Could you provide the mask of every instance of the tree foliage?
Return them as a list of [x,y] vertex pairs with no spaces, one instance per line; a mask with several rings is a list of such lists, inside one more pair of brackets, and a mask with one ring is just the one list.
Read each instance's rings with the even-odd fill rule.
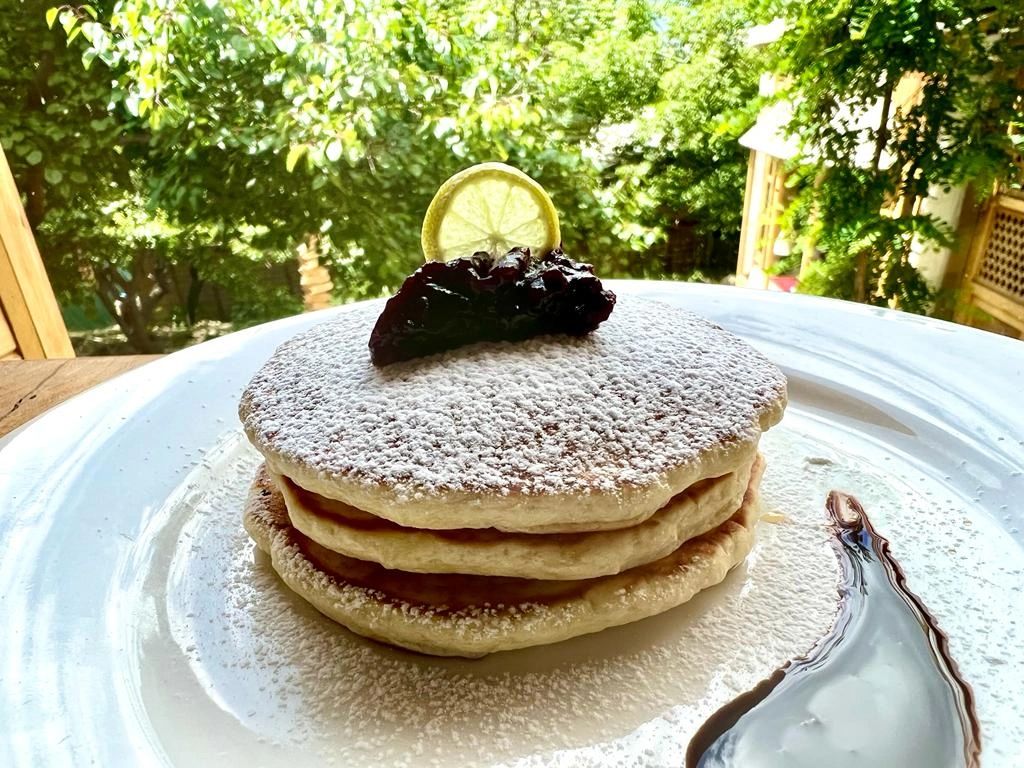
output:
[[[685,275],[708,260],[675,257],[716,244],[729,265],[741,214],[747,152],[735,141],[755,114],[758,76],[772,64],[787,84],[780,95],[795,106],[791,128],[805,149],[792,170],[796,195],[786,217],[798,248],[812,242],[824,255],[803,283],[810,291],[921,310],[931,293],[911,263],[912,241],[945,242],[951,233],[915,205],[931,190],[970,180],[981,191],[1012,172],[1014,145],[1005,128],[1021,118],[1011,74],[1021,67],[1020,27],[1011,0],[976,2],[945,0],[724,0],[549,3],[538,0],[406,0],[101,0],[91,5],[52,5],[52,0],[13,0],[0,8],[0,131],[52,278],[65,303],[88,304],[94,296],[140,351],[157,347],[149,332],[157,323],[190,323],[207,315],[244,324],[299,310],[294,248],[315,239],[343,300],[373,296],[393,288],[421,259],[418,244],[420,218],[440,182],[471,163],[503,159],[528,171],[549,190],[561,215],[566,248],[610,276]],[[788,30],[770,52],[746,45],[746,29],[778,16]],[[894,98],[909,76],[920,82],[919,98],[905,102]]]
[[[612,275],[663,274],[667,234],[684,218],[710,237],[736,234],[745,157],[733,141],[741,127],[727,117],[751,98],[756,86],[752,53],[742,47],[741,3],[590,2],[555,4],[534,0],[393,3],[379,0],[123,0],[51,9],[33,0],[24,0],[5,13],[4,30],[23,45],[3,47],[4,103],[20,104],[37,74],[66,109],[22,128],[22,109],[0,119],[0,139],[14,147],[14,167],[20,181],[38,164],[60,187],[77,157],[86,174],[32,216],[48,262],[67,293],[90,284],[124,327],[138,315],[137,347],[146,345],[144,327],[162,318],[193,320],[204,286],[218,285],[232,293],[232,312],[257,320],[296,308],[288,287],[268,292],[261,274],[292,257],[295,246],[314,235],[344,299],[380,295],[421,262],[418,244],[420,219],[434,191],[445,177],[474,162],[501,159],[525,169],[548,189],[561,213],[566,248]],[[50,51],[53,73],[40,75],[34,50]],[[54,138],[34,156],[35,140],[59,129],[68,135]]]
[[996,182],[1017,175],[1014,127],[1021,128],[1021,93],[1015,81],[1024,64],[1020,4],[1015,0],[811,0],[769,4],[786,21],[787,29],[776,48],[775,68],[785,83],[779,95],[794,106],[790,128],[804,148],[794,167],[797,193],[786,218],[798,244],[815,243],[825,256],[804,279],[804,290],[922,312],[929,309],[932,291],[912,264],[912,244],[949,245],[952,232],[939,218],[919,212],[919,203],[932,192],[970,181],[978,193],[987,194]]

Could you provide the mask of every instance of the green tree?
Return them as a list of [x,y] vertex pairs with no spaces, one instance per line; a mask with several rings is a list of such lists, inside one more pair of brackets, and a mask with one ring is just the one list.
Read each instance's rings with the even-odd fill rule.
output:
[[[650,258],[661,254],[655,243],[663,243],[671,260],[673,230],[682,222],[692,222],[708,250],[717,246],[723,256],[717,262],[729,272],[734,269],[749,152],[737,140],[754,118],[759,77],[768,65],[764,51],[747,45],[747,31],[753,20],[750,0],[723,0],[713,3],[673,3],[661,6],[649,56],[660,64],[647,70],[658,74],[657,84],[636,107],[639,117],[630,128],[632,139],[618,151],[614,168],[617,188],[623,191],[615,229],[638,234],[637,251],[647,249],[646,258],[634,259],[630,269],[637,272],[637,262],[651,264],[646,273],[658,276],[661,269]],[[707,269],[710,260],[692,253],[682,263]],[[599,78],[594,87],[605,87]],[[637,74],[633,81],[644,83]]]
[[[470,163],[498,159],[518,165],[543,183],[560,209],[566,248],[610,276],[664,275],[673,232],[681,220],[691,221],[704,238],[725,242],[738,229],[745,155],[733,140],[743,126],[728,116],[751,99],[759,67],[742,43],[743,2],[678,4],[657,0],[621,4],[607,0],[557,6],[538,0],[392,3],[379,0],[180,0],[111,0],[93,7],[59,6],[48,13],[57,33],[46,32],[42,7],[24,0],[19,35],[56,45],[64,99],[89,98],[89,109],[110,122],[103,147],[91,147],[90,127],[68,113],[68,154],[90,153],[88,180],[76,201],[50,207],[37,225],[48,262],[67,263],[68,291],[92,284],[139,350],[154,345],[148,332],[156,322],[193,322],[211,285],[230,294],[233,320],[253,321],[295,310],[293,288],[264,279],[271,265],[292,259],[295,247],[314,238],[343,299],[378,295],[392,288],[421,261],[418,239],[421,216],[441,180]],[[31,53],[0,52],[0,71],[31,72]],[[78,218],[89,222],[97,242],[73,249]],[[76,77],[95,87],[71,94]],[[26,162],[18,156],[15,174],[26,174]],[[11,98],[25,89],[15,82]]]
[[[25,197],[27,217],[47,261],[54,284],[64,301],[80,301],[93,283],[113,263],[104,259],[80,260],[80,254],[118,254],[120,245],[105,226],[105,208],[130,198],[135,190],[131,172],[130,143],[125,141],[118,122],[107,109],[110,92],[109,73],[83,69],[80,52],[67,49],[62,31],[48,31],[44,17],[48,2],[7,3],[0,8],[0,104],[0,138]],[[118,297],[107,294],[111,307]]]
[[[240,276],[264,276],[276,253],[246,243],[246,230],[235,227],[217,229],[217,218],[209,216],[195,223],[161,207],[152,194],[153,171],[163,160],[151,150],[152,136],[147,123],[118,105],[120,94],[107,67],[97,63],[81,32],[103,30],[96,19],[111,11],[108,6],[85,6],[48,11],[50,3],[26,0],[0,6],[0,138],[25,199],[26,212],[62,304],[91,306],[95,298],[138,352],[161,351],[151,332],[157,322],[195,320],[195,301],[205,273],[220,273],[221,282],[230,289]],[[255,278],[245,290],[238,290],[234,310],[243,317],[248,306],[288,311],[299,307],[287,290]]]
[[264,247],[288,248],[316,233],[348,297],[375,295],[400,281],[419,261],[418,226],[429,199],[443,178],[473,162],[498,158],[521,166],[549,188],[565,219],[567,246],[587,256],[595,229],[606,230],[609,211],[594,201],[595,169],[581,158],[580,146],[604,116],[604,109],[589,116],[566,113],[566,94],[559,90],[591,34],[627,24],[611,3],[594,2],[552,13],[544,3],[521,2],[493,10],[491,3],[285,2],[181,2],[168,12],[164,3],[138,0],[116,4],[105,25],[88,24],[83,33],[93,46],[87,51],[119,73],[117,95],[123,109],[149,126],[151,152],[162,157],[153,178],[152,203],[184,221],[201,222],[215,210],[226,222],[260,228]]
[[[804,149],[794,165],[797,193],[787,215],[798,244],[816,243],[824,254],[801,285],[803,290],[921,312],[929,309],[933,293],[910,261],[913,240],[940,245],[949,244],[952,233],[937,217],[918,213],[918,204],[931,191],[971,181],[979,193],[989,193],[995,181],[1014,177],[1022,102],[1015,80],[1024,63],[1020,4],[1015,0],[814,0],[795,2],[769,3],[769,10],[784,19],[788,28],[776,47],[775,69],[784,84],[779,96],[793,105],[794,115],[789,127]],[[910,83],[918,90],[901,103],[895,96]]]

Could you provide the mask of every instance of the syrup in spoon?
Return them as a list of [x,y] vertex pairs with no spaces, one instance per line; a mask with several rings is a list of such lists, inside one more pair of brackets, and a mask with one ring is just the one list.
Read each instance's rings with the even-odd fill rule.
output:
[[979,768],[980,728],[973,707],[973,694],[949,654],[947,638],[919,598],[907,588],[904,572],[890,554],[888,541],[876,532],[857,499],[833,490],[826,501],[835,552],[841,563],[840,608],[834,627],[802,658],[790,661],[753,689],[719,709],[694,735],[686,752],[686,768]]

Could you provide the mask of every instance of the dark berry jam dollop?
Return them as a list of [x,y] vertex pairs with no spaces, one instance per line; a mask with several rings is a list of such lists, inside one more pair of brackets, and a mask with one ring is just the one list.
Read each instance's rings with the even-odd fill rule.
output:
[[603,287],[590,265],[572,261],[558,248],[540,259],[533,259],[528,248],[515,248],[495,262],[486,252],[446,262],[429,262],[413,273],[387,303],[372,332],[369,343],[372,362],[379,366],[427,355],[481,341],[517,341],[543,334],[586,335],[608,318],[616,302],[615,294]]

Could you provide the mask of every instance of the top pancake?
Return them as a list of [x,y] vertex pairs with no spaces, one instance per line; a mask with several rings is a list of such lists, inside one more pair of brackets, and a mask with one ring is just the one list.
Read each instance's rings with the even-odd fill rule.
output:
[[760,433],[780,420],[786,401],[786,379],[777,367],[743,341],[696,315],[658,302],[623,295],[611,317],[588,337],[544,336],[522,342],[479,344],[378,369],[371,364],[366,342],[383,303],[358,304],[282,345],[252,380],[241,398],[240,413],[247,435],[266,458],[269,468],[307,489],[409,527],[532,530],[545,526],[598,529],[633,524],[651,515],[677,493],[701,479],[728,473],[753,456]]

